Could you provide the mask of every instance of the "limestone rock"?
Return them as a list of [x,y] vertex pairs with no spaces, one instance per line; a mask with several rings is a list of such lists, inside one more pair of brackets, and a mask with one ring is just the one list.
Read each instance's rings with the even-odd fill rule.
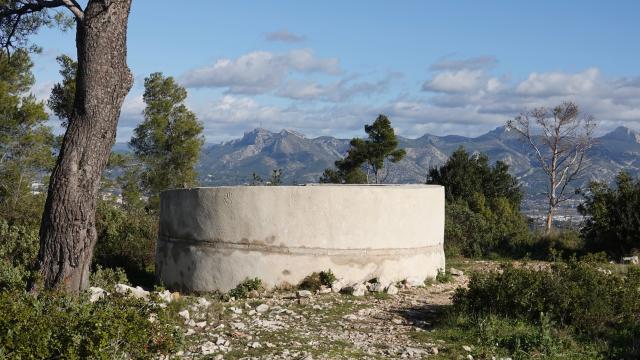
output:
[[150,292],[146,291],[139,286],[135,287],[136,288],[123,284],[116,284],[115,287],[115,291],[118,293],[127,295],[128,294],[136,298],[141,299],[148,300]]
[[307,290],[299,290],[297,293],[297,297],[300,298],[308,298],[312,296],[312,295],[311,291]]
[[464,275],[463,271],[455,268],[450,268],[449,271],[453,276],[462,276]]
[[109,294],[104,289],[97,287],[89,287],[90,297],[89,299],[92,303],[97,301],[103,298]]
[[268,311],[269,310],[269,306],[266,304],[261,304],[257,306],[255,310],[259,313],[264,313]]
[[390,284],[386,289],[386,293],[390,295],[394,295],[398,294],[398,289],[394,284]]
[[367,292],[367,288],[365,284],[360,283],[355,285],[351,288],[351,295],[356,296],[364,296]]
[[201,353],[204,355],[210,355],[214,353],[214,352],[218,350],[218,346],[212,342],[210,341],[208,341],[201,345]]
[[166,303],[169,303],[173,301],[173,298],[171,292],[167,290],[163,290],[165,291],[158,292],[157,294],[160,299]]
[[178,314],[186,320],[189,320],[190,318],[190,314],[188,310],[182,310],[184,311],[180,311]]

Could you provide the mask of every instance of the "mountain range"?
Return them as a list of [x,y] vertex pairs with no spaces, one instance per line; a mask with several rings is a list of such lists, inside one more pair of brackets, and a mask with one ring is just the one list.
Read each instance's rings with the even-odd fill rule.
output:
[[[197,168],[202,185],[221,185],[244,184],[251,182],[253,172],[264,178],[268,178],[274,169],[282,169],[282,180],[284,184],[293,184],[317,182],[324,169],[333,166],[334,161],[344,156],[349,148],[349,140],[325,136],[314,138],[308,138],[298,132],[287,130],[273,132],[260,128],[246,133],[241,138],[214,145],[208,145],[204,148]],[[400,147],[406,149],[407,155],[401,162],[388,164],[384,175],[386,183],[424,183],[429,168],[443,164],[451,153],[462,145],[470,152],[481,152],[487,154],[491,161],[501,160],[509,164],[511,172],[518,178],[526,192],[531,194],[544,188],[544,178],[535,159],[527,145],[512,131],[503,126],[477,137],[467,137],[454,135],[438,136],[427,134],[415,139],[398,137]],[[620,170],[626,170],[635,175],[640,174],[640,134],[625,127],[619,127],[614,130],[597,138],[595,146],[589,151],[590,167],[588,174],[576,185],[583,185],[589,181],[594,180],[611,182]]]

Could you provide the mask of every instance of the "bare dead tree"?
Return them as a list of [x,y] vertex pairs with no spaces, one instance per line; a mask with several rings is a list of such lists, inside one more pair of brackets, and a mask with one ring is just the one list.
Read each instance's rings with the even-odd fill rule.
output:
[[0,44],[6,57],[12,47],[27,45],[28,39],[40,26],[52,24],[60,19],[60,9],[68,13],[75,20],[77,57],[78,65],[74,106],[55,167],[50,178],[48,193],[40,229],[40,247],[37,264],[45,288],[61,290],[70,293],[76,293],[88,287],[89,270],[97,237],[95,226],[96,203],[100,187],[101,175],[107,163],[115,137],[117,125],[123,101],[132,84],[132,76],[126,62],[126,45],[128,17],[132,0],[89,0],[84,8],[74,0],[0,0]]
[[588,166],[587,153],[594,143],[593,133],[595,122],[592,116],[580,113],[578,106],[572,102],[565,102],[552,109],[541,107],[523,113],[507,123],[508,129],[516,131],[530,147],[536,159],[540,162],[542,170],[548,179],[545,194],[548,201],[545,229],[547,234],[551,231],[553,217],[558,206],[576,194],[569,190],[569,186],[583,175]]

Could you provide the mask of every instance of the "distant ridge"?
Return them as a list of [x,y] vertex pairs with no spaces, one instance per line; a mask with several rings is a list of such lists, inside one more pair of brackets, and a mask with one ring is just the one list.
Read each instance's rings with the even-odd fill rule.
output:
[[[333,165],[334,161],[345,154],[349,146],[349,140],[326,136],[310,138],[291,130],[275,132],[260,128],[245,133],[243,137],[222,143],[208,146],[203,150],[198,168],[202,185],[223,185],[250,183],[253,172],[267,178],[273,169],[282,169],[284,184],[317,182],[324,169]],[[539,192],[544,186],[544,178],[535,169],[537,165],[529,150],[516,134],[501,126],[480,136],[471,138],[457,135],[439,136],[427,134],[415,139],[399,137],[400,146],[406,149],[407,157],[397,164],[389,164],[385,182],[394,183],[424,183],[429,168],[443,164],[450,154],[461,145],[469,151],[486,153],[492,161],[502,160],[510,165],[512,173],[517,176],[528,192]],[[581,180],[583,184],[592,180],[611,181],[620,170],[624,169],[634,174],[640,173],[640,133],[622,126],[596,139],[597,143],[590,153],[591,167],[588,177]]]

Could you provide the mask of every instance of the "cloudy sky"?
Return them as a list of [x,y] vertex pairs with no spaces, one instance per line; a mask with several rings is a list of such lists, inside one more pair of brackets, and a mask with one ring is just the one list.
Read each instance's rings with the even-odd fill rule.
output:
[[[156,70],[176,78],[189,92],[188,105],[204,124],[208,143],[233,139],[258,126],[271,130],[292,129],[310,136],[330,135],[342,137],[361,136],[363,124],[372,122],[378,113],[388,114],[399,135],[417,138],[425,133],[476,136],[501,125],[522,111],[539,106],[552,106],[564,100],[573,100],[599,121],[600,133],[621,125],[640,130],[640,1],[420,1],[224,1],[162,1],[134,0],[129,23],[128,62],[137,80],[123,107],[117,141],[128,141],[135,126],[142,118],[143,78]],[[59,77],[55,56],[64,53],[75,56],[74,31],[43,30],[34,40],[45,50],[35,58],[36,95],[45,99]]]

